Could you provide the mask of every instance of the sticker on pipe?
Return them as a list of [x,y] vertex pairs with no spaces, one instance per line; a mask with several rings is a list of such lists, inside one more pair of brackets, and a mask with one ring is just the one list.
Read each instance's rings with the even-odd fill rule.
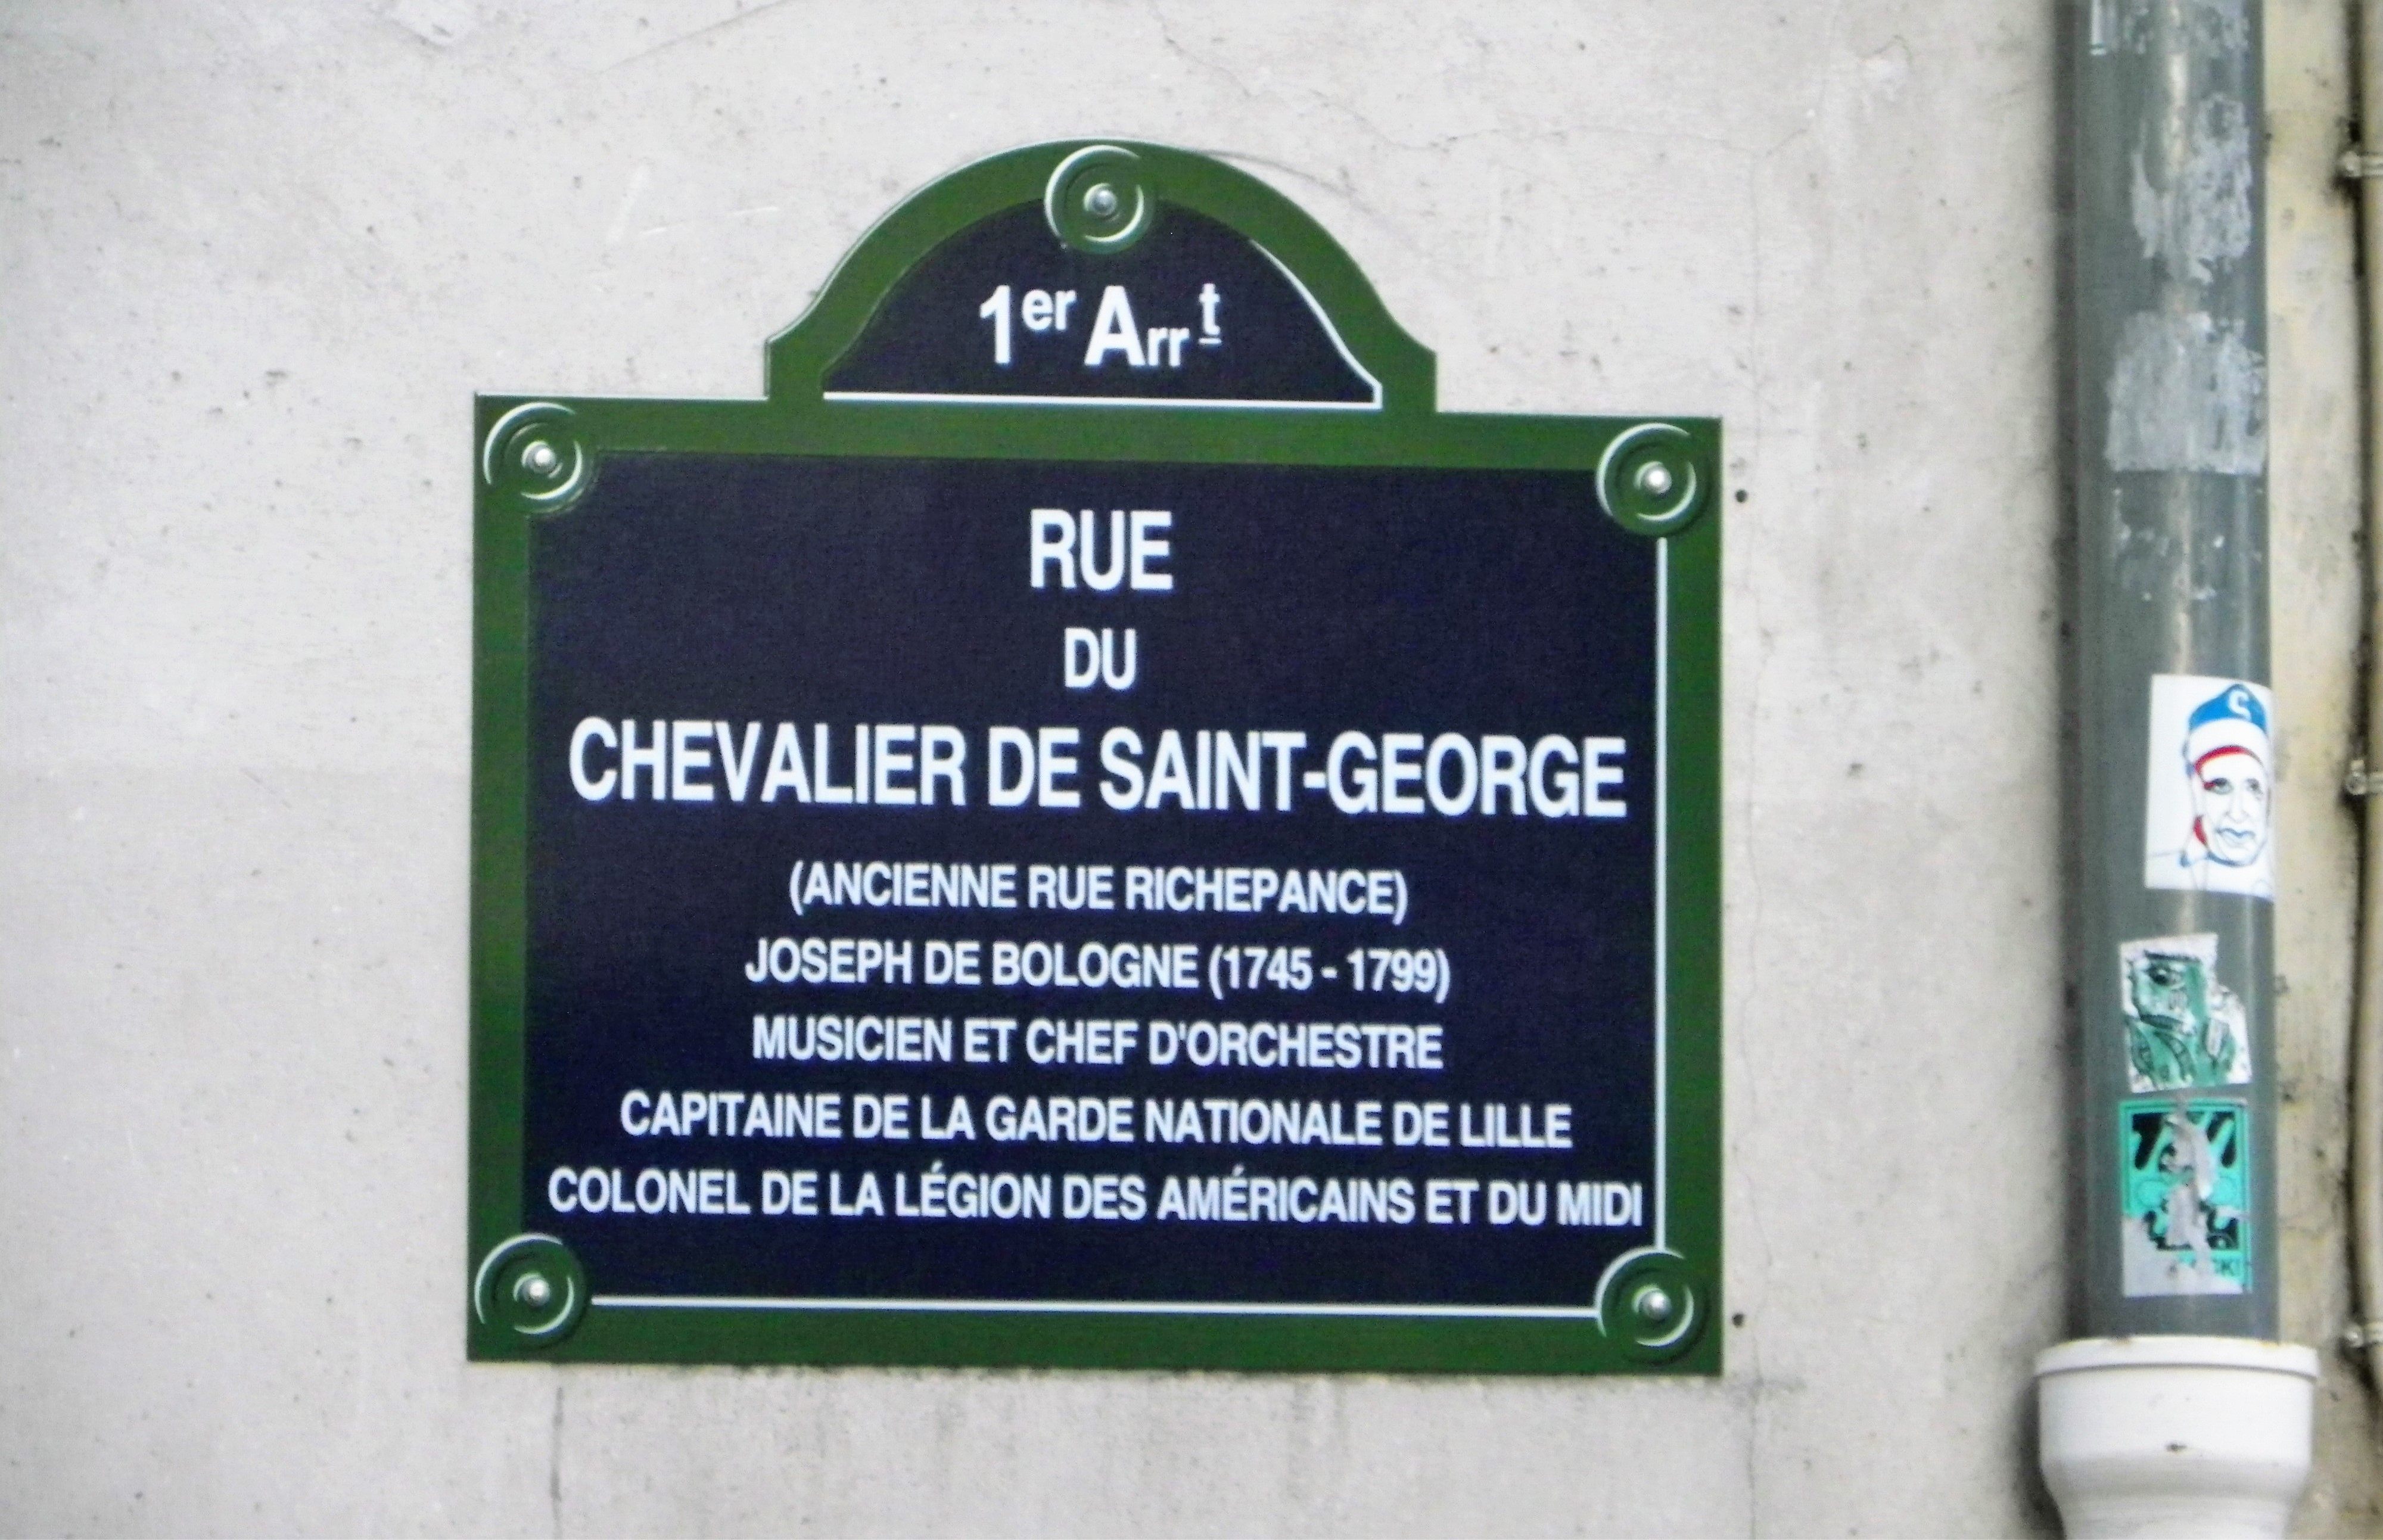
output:
[[2161,674],[2151,679],[2146,793],[2145,882],[2149,888],[2234,893],[2273,899],[2272,791],[2273,787],[2272,696],[2263,685],[2222,677]]
[[2245,1293],[2251,1287],[2249,1108],[2242,1101],[2174,1098],[2123,1102],[2120,1115],[2124,1287],[2128,1298]]
[[2119,945],[2121,1006],[2126,1023],[2130,1090],[2137,1093],[2211,1086],[2248,1084],[2253,1075],[2244,1006],[2238,995],[2216,980],[2217,935],[2213,932],[2129,941]]

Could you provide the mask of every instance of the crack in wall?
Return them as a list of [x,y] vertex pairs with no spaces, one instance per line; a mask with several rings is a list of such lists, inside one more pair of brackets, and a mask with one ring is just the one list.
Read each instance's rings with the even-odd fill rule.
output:
[[565,1382],[558,1371],[555,1375],[554,1393],[549,1435],[549,1466],[548,1486],[550,1534],[559,1540],[563,1533],[562,1509],[562,1458],[564,1425],[564,1402]]

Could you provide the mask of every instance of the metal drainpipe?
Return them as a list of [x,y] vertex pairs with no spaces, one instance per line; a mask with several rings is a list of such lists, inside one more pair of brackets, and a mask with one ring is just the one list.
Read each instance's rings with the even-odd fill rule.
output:
[[2081,1137],[2074,1152],[2082,1233],[2081,1337],[2039,1357],[2041,1463],[2072,1534],[2282,1534],[2307,1472],[2314,1354],[2278,1343],[2271,880],[2263,880],[2273,761],[2268,680],[2263,91],[2260,11],[2255,0],[2080,0],[2069,8],[2076,53],[2071,130],[2080,835],[2077,895]]
[[2345,155],[2344,172],[2358,181],[2361,203],[2361,268],[2367,356],[2365,389],[2367,447],[2364,530],[2368,573],[2365,757],[2352,771],[2348,791],[2361,802],[2363,816],[2361,904],[2352,1109],[2352,1226],[2364,1323],[2348,1334],[2352,1346],[2364,1345],[2370,1378],[2383,1391],[2383,807],[2372,799],[2383,792],[2383,154],[2374,153],[2383,145],[2383,0],[2362,0],[2359,8],[2357,106],[2365,154],[2354,150]]

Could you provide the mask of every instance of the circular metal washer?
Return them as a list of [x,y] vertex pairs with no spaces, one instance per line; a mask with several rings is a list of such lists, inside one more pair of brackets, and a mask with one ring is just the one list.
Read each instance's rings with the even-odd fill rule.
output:
[[1687,430],[1668,423],[1643,423],[1624,430],[1609,443],[1599,460],[1596,483],[1600,502],[1609,515],[1632,533],[1657,537],[1676,534],[1691,525],[1703,509],[1707,477]]
[[1140,157],[1131,151],[1114,145],[1092,145],[1075,151],[1059,163],[1047,180],[1043,203],[1046,220],[1055,235],[1068,246],[1093,254],[1112,254],[1130,247],[1148,232],[1155,207]]
[[548,1235],[530,1233],[513,1237],[491,1250],[475,1272],[473,1291],[474,1316],[482,1324],[505,1329],[529,1342],[542,1344],[556,1341],[568,1335],[583,1315],[588,1300],[588,1285],[577,1259],[561,1240]]
[[1711,1295],[1681,1257],[1673,1252],[1645,1250],[1622,1258],[1608,1272],[1599,1289],[1599,1325],[1607,1337],[1622,1345],[1630,1357],[1645,1362],[1661,1362],[1682,1355],[1704,1335],[1712,1308]]

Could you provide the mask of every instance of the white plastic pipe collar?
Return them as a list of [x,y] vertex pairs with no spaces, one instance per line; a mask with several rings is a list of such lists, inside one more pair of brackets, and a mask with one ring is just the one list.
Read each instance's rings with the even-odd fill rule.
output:
[[2231,1337],[2148,1336],[2069,1341],[2045,1350],[2036,1358],[2041,1468],[2070,1536],[2281,1536],[2310,1472],[2313,1391],[2319,1374],[2316,1354],[2306,1347]]

